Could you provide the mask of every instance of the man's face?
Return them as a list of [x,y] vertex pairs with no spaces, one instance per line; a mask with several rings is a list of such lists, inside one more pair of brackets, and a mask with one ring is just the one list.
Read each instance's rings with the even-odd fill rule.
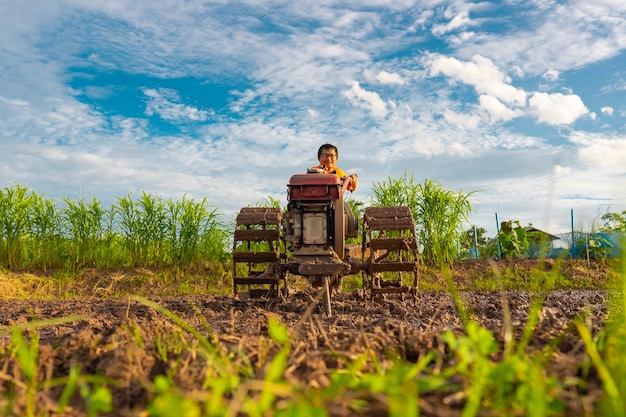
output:
[[338,156],[336,152],[334,150],[330,149],[323,149],[319,160],[321,165],[324,165],[328,170],[332,170],[335,166]]

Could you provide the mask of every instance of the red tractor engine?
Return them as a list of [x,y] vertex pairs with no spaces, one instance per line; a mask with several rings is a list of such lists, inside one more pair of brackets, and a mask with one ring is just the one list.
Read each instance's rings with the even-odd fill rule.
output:
[[296,252],[304,247],[331,248],[343,258],[345,237],[358,237],[358,220],[343,199],[344,190],[340,179],[336,175],[311,173],[313,174],[300,174],[292,176],[288,185],[288,206],[283,218],[284,236],[286,241],[290,242],[292,251]]

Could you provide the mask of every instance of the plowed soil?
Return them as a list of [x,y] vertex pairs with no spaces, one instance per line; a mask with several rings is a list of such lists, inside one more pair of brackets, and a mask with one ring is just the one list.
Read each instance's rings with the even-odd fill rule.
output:
[[[232,352],[234,358],[247,358],[257,378],[262,379],[265,365],[278,348],[268,337],[268,321],[273,318],[286,325],[291,333],[291,348],[286,378],[299,386],[319,387],[329,384],[328,371],[343,367],[365,350],[373,351],[382,362],[389,360],[390,353],[408,362],[415,362],[427,352],[438,352],[442,367],[454,360],[440,337],[445,329],[463,334],[463,321],[449,292],[420,292],[417,302],[392,296],[372,300],[362,291],[333,295],[333,316],[323,315],[316,303],[317,291],[304,289],[281,301],[255,300],[241,301],[229,296],[150,297],[156,302],[169,310],[208,337],[213,337],[224,352]],[[105,299],[91,298],[65,301],[0,300],[0,325],[4,328],[34,320],[81,316],[71,323],[44,326],[38,329],[40,350],[38,379],[43,380],[67,376],[73,365],[80,364],[82,374],[102,375],[117,382],[112,388],[114,410],[111,415],[138,416],[151,399],[150,381],[158,374],[173,374],[176,383],[182,390],[201,390],[205,377],[200,359],[183,351],[176,363],[159,352],[167,333],[179,328],[165,315],[136,301],[125,299]],[[571,320],[577,315],[584,312],[595,335],[607,317],[607,292],[598,290],[548,292],[545,296],[538,323],[527,348],[536,352],[554,342],[555,355],[545,372],[562,380],[579,378],[585,357],[585,349]],[[527,319],[533,295],[527,292],[482,292],[460,291],[459,295],[468,314],[492,332],[499,343],[504,344],[506,310],[510,311],[510,323],[515,340],[519,338]],[[442,416],[460,415],[464,400],[452,390],[423,396],[420,401],[421,415]],[[591,412],[593,403],[602,392],[596,375],[586,375],[585,390],[564,394],[565,415],[583,415]],[[7,395],[8,385],[5,380],[20,377],[14,356],[5,354],[10,336],[4,335],[0,342],[0,373],[5,381],[0,383],[0,397]],[[37,408],[54,416],[62,385],[37,392]],[[343,416],[355,415],[348,402],[337,397],[326,404],[331,415]],[[385,398],[372,398],[363,415],[386,415]],[[79,396],[75,395],[63,415],[87,415]],[[17,401],[11,406],[15,415],[23,415],[26,401],[16,394]],[[174,349],[175,340],[169,340],[169,349]]]

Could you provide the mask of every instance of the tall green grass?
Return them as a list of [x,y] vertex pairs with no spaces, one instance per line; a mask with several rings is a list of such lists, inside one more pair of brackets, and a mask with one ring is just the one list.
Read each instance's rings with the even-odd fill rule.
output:
[[68,261],[78,268],[89,267],[103,267],[98,262],[104,259],[102,251],[106,246],[102,244],[105,231],[103,228],[105,212],[100,203],[94,197],[91,202],[87,203],[82,198],[77,201],[73,201],[67,198],[63,199],[66,205],[62,211],[64,221],[65,231],[64,236],[67,236],[67,251]]
[[434,180],[427,179],[422,183],[416,183],[413,174],[409,176],[405,173],[402,177],[395,179],[390,177],[381,183],[372,184],[373,206],[393,206],[397,205],[408,206],[412,211],[421,248],[420,259],[424,262],[440,266],[451,263],[456,257],[458,251],[457,243],[464,232],[464,226],[472,209],[468,198],[474,193],[455,192],[445,189]]
[[[616,280],[614,287],[609,291],[610,303],[609,316],[601,333],[593,336],[584,324],[584,320],[580,319],[575,323],[586,348],[591,362],[597,371],[604,388],[604,396],[599,403],[599,411],[601,415],[610,416],[619,416],[626,415],[626,272],[626,254],[623,254],[621,266],[622,280]],[[626,236],[622,240],[622,248],[626,248]]]
[[1,239],[0,250],[0,255],[3,262],[6,267],[13,268],[20,266],[25,260],[27,247],[25,237],[29,234],[32,222],[33,196],[29,193],[27,187],[16,186],[4,189],[0,191],[0,235]]
[[130,194],[119,199],[107,210],[95,197],[88,201],[83,198],[76,200],[65,198],[57,203],[26,188],[17,185],[0,190],[0,266],[9,270],[62,268],[73,271],[88,268],[137,267],[166,267],[189,268],[199,264],[227,259],[229,234],[218,210],[210,207],[206,199],[196,202],[185,197],[180,200],[167,200],[144,193],[137,200]]

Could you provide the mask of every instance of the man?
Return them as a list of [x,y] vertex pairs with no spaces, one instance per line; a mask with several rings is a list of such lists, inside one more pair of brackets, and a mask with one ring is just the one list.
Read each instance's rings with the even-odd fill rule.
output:
[[351,182],[347,185],[347,190],[352,192],[356,190],[358,181],[358,176],[354,174],[347,175],[342,169],[336,166],[336,163],[338,159],[338,150],[336,146],[327,143],[322,145],[318,150],[318,157],[319,165],[312,167],[312,169],[320,169],[324,171],[324,173],[335,174],[341,178],[342,182],[350,178]]
[[[338,150],[336,146],[327,143],[322,145],[318,150],[318,160],[320,164],[309,169],[320,170],[324,173],[330,174],[334,174],[340,177],[343,183],[344,182],[349,179],[350,183],[347,185],[346,189],[351,192],[356,190],[358,181],[358,176],[355,174],[348,175],[340,168],[335,165],[338,159]],[[358,236],[358,220],[347,201],[344,201],[345,212],[347,225],[346,230],[346,238],[354,238]]]

